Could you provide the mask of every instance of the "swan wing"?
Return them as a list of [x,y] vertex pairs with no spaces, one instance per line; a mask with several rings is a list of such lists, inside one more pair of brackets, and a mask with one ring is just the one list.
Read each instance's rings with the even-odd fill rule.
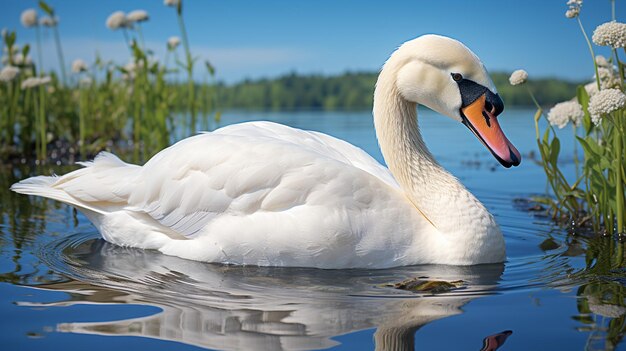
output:
[[298,146],[318,153],[324,156],[355,167],[360,169],[378,178],[389,185],[399,189],[399,185],[389,170],[383,166],[371,156],[363,150],[347,142],[320,132],[302,130],[276,123],[264,121],[235,124],[218,129],[212,133],[224,135],[234,135],[255,137],[260,136],[277,139],[284,142],[292,143]]
[[146,213],[161,224],[188,238],[193,238],[215,219],[230,216],[241,218],[259,213],[286,213],[291,209],[301,206],[319,206],[327,208],[365,207],[376,196],[373,192],[394,191],[387,186],[397,187],[395,181],[388,171],[363,151],[347,143],[320,133],[302,131],[268,122],[258,122],[230,127],[188,138],[159,153],[143,166],[139,175],[137,185],[128,200],[128,210]]

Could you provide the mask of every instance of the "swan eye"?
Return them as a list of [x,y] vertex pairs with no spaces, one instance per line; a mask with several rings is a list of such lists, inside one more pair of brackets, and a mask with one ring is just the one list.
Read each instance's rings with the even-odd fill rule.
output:
[[453,73],[451,74],[454,81],[458,82],[462,80],[463,78],[463,76],[459,73]]

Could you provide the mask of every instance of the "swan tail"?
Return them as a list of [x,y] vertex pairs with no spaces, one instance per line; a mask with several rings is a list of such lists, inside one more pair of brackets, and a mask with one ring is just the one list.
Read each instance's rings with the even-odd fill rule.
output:
[[80,201],[74,198],[65,191],[55,188],[54,185],[58,180],[59,176],[33,176],[35,177],[28,178],[14,184],[10,188],[10,190],[21,194],[38,196],[56,200],[75,207],[82,210],[87,210],[98,213],[103,213],[103,211]]
[[109,213],[113,207],[122,207],[126,204],[132,188],[132,182],[129,181],[140,167],[125,163],[111,153],[101,151],[93,161],[78,163],[85,167],[61,176],[37,176],[25,179],[12,185],[10,190],[23,194],[39,196],[56,200],[73,206],[82,210],[86,210],[101,214]]

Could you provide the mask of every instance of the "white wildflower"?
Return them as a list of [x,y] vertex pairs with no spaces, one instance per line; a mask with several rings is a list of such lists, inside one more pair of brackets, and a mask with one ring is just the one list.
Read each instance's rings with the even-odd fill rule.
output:
[[580,7],[574,7],[569,9],[568,9],[565,14],[566,18],[574,18],[580,15]]
[[88,67],[86,63],[81,59],[77,59],[73,61],[72,66],[72,72],[77,73],[83,72],[88,70]]
[[92,85],[93,81],[94,80],[90,77],[87,76],[83,77],[82,77],[79,82],[79,85],[83,87],[88,87]]
[[164,5],[166,6],[177,7],[180,2],[180,0],[164,0]]
[[600,25],[595,29],[592,38],[593,42],[597,45],[602,46],[609,46],[613,48],[619,48],[626,47],[626,24],[614,21],[612,21]]
[[137,71],[143,67],[143,63],[141,60],[138,64],[133,61],[131,61],[122,67],[125,72],[123,72],[122,78],[126,80],[134,80],[137,74]]
[[37,13],[35,9],[28,9],[24,11],[23,11],[21,15],[21,22],[24,27],[29,28],[37,25]]
[[3,28],[1,31],[1,36],[3,39],[6,38],[7,34],[8,34],[8,30],[7,28]]
[[511,75],[509,79],[510,84],[513,85],[519,85],[525,83],[528,77],[528,73],[524,70],[515,70]]
[[598,55],[595,57],[595,61],[599,68],[600,67],[609,67],[610,65],[607,59],[602,55]]
[[35,77],[30,77],[22,81],[21,85],[21,89],[23,89],[23,90],[35,87],[39,85],[39,78]]
[[556,126],[560,129],[564,128],[570,120],[575,126],[581,125],[582,120],[584,113],[582,107],[578,102],[574,101],[568,101],[559,103],[552,107],[548,113],[548,119],[551,125]]
[[48,27],[53,27],[57,25],[59,21],[60,20],[56,17],[53,18],[48,16],[44,16],[40,19],[39,23],[40,25]]
[[127,21],[125,13],[121,11],[118,11],[114,12],[108,17],[106,21],[106,25],[109,29],[114,30],[118,30],[116,29],[127,27],[128,24]]
[[46,76],[39,78],[39,85],[43,85],[47,84],[51,82],[51,77],[49,76]]
[[606,67],[598,67],[598,74],[600,82],[602,89],[615,88],[620,87],[620,81],[618,77],[618,73],[611,67],[610,68]]
[[126,20],[130,23],[138,23],[146,21],[150,18],[149,17],[148,13],[144,10],[133,10],[135,11],[131,11],[126,17]]
[[593,96],[594,95],[599,91],[598,88],[597,82],[594,81],[587,84],[584,87],[589,97]]
[[18,76],[20,72],[19,68],[12,66],[5,66],[0,72],[0,81],[5,82],[9,82],[13,80]]
[[180,44],[181,40],[179,37],[175,36],[172,36],[168,39],[167,44],[167,48],[170,50],[175,50]]
[[570,18],[575,18],[579,16],[582,5],[582,0],[570,0],[565,4],[569,7],[565,14],[566,17],[572,19]]
[[25,56],[21,53],[18,53],[13,56],[13,60],[14,64],[22,66],[28,66],[32,65],[32,58],[29,56]]
[[598,92],[590,98],[588,109],[592,120],[595,125],[599,125],[603,115],[613,112],[626,106],[626,96],[620,89],[606,89]]

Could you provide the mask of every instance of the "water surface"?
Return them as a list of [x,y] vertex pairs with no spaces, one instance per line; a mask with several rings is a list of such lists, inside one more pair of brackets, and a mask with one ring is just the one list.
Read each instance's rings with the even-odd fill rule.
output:
[[[613,240],[557,227],[548,218],[527,211],[529,195],[545,192],[546,183],[540,167],[528,155],[535,147],[532,111],[507,111],[501,121],[506,134],[525,156],[521,167],[505,170],[463,125],[428,111],[420,111],[420,125],[426,141],[436,158],[484,202],[502,227],[507,245],[507,263],[466,267],[428,265],[381,270],[331,270],[221,266],[179,259],[154,252],[119,247],[104,242],[85,217],[60,203],[13,194],[7,190],[12,182],[36,173],[66,172],[73,167],[5,168],[1,170],[0,193],[0,320],[2,349],[15,350],[63,349],[68,350],[148,349],[285,350],[321,349],[348,350],[438,349],[445,350],[480,350],[486,337],[509,329],[513,332],[500,350],[599,350],[622,349],[626,314],[623,244]],[[225,113],[221,125],[256,119],[271,120],[300,128],[321,131],[351,142],[382,161],[375,139],[371,116],[368,112],[234,112]],[[381,286],[413,277],[434,280],[464,280],[462,288],[439,294],[409,292]],[[563,135],[563,167],[573,173],[572,142],[567,131]]]

